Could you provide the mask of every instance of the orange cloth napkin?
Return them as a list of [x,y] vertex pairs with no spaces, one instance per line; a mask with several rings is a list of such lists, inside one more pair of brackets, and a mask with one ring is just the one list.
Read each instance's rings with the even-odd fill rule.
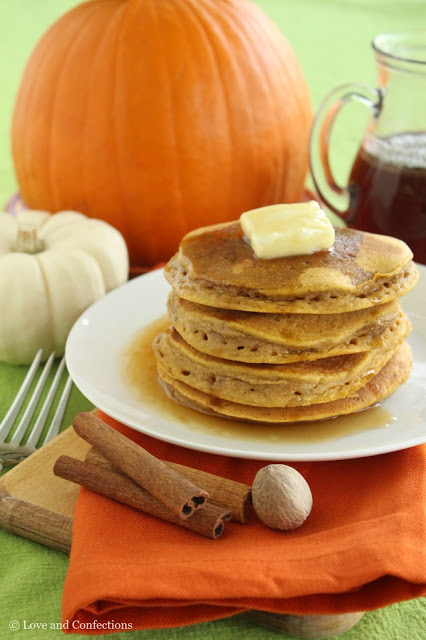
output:
[[[313,511],[304,524],[293,532],[281,532],[266,528],[252,512],[248,525],[226,522],[224,534],[214,541],[141,513],[84,489],[80,491],[75,514],[72,551],[63,594],[63,620],[84,622],[101,621],[131,622],[134,629],[175,627],[229,616],[247,609],[296,614],[330,614],[375,609],[392,603],[426,595],[426,446],[418,446],[400,452],[346,461],[290,463],[308,480],[313,496]],[[268,462],[223,457],[178,447],[138,433],[101,414],[101,418],[157,456],[251,484],[256,472]]]

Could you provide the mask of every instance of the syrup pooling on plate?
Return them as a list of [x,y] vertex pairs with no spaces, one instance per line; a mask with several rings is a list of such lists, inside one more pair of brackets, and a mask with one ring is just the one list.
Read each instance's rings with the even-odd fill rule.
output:
[[122,360],[122,370],[125,381],[135,392],[142,401],[164,417],[182,423],[188,428],[215,436],[234,438],[250,441],[258,441],[281,444],[291,444],[330,441],[364,431],[385,428],[396,421],[395,417],[383,407],[378,406],[353,414],[319,422],[275,425],[265,424],[258,424],[206,415],[177,404],[168,398],[158,381],[156,362],[152,347],[154,337],[171,324],[168,317],[164,316],[151,323],[134,335],[124,352]]

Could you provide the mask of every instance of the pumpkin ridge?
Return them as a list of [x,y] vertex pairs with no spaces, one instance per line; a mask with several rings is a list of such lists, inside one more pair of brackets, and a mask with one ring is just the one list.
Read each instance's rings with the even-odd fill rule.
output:
[[[85,78],[86,93],[82,93],[81,100],[85,99],[82,111],[81,158],[83,184],[71,194],[72,201],[63,202],[66,208],[70,205],[84,211],[89,217],[102,218],[110,223],[114,224],[114,216],[110,215],[113,210],[116,216],[121,216],[121,209],[117,204],[119,190],[116,170],[108,171],[108,167],[105,163],[105,157],[109,159],[109,166],[114,166],[115,160],[111,153],[113,146],[112,140],[113,116],[111,83],[103,83],[99,86],[98,78],[106,71],[110,77],[114,50],[112,44],[115,40],[114,28],[116,11],[121,9],[122,5],[113,0],[102,0],[104,9],[93,34],[89,34],[84,46],[85,57],[91,55],[88,67],[89,72]],[[101,164],[107,176],[100,180],[98,172]],[[104,101],[106,109],[99,109],[100,99]],[[115,220],[115,225],[120,228],[121,218],[119,223]],[[107,57],[107,51],[113,52]],[[106,121],[106,111],[109,117]]]
[[[31,167],[34,148],[38,146],[38,140],[34,141],[33,132],[33,120],[26,115],[30,113],[34,114],[34,104],[44,81],[44,77],[41,71],[50,65],[52,60],[57,60],[57,52],[51,45],[51,41],[55,39],[55,28],[60,18],[37,44],[35,50],[37,56],[30,59],[30,64],[25,70],[16,100],[15,113],[19,114],[19,106],[22,104],[20,121],[24,115],[24,123],[15,120],[15,115],[12,124],[13,131],[19,131],[19,146],[23,148],[22,154],[24,158],[23,169],[19,156],[16,143],[16,135],[12,135],[12,144],[15,168],[25,202],[31,207],[37,202],[37,207],[48,210],[53,210],[51,195],[45,193],[45,198],[41,203],[38,196],[39,188],[35,188],[35,181],[29,178],[33,172],[28,167],[28,163]],[[29,83],[28,95],[25,100],[25,88],[27,75],[35,78],[33,84]],[[49,188],[48,170],[41,179],[48,192]],[[48,144],[39,145],[47,159],[48,157]],[[77,27],[70,21],[67,27],[74,33],[78,31]],[[37,162],[38,172],[48,164],[48,160],[44,162]],[[24,176],[24,187],[22,187],[22,172]],[[43,53],[45,48],[47,52]]]
[[[280,152],[273,158],[275,167],[276,165],[274,184],[269,179],[267,195],[264,199],[264,204],[272,204],[282,201],[283,185],[286,178],[286,174],[290,169],[292,160],[289,154],[287,146],[279,145]],[[268,87],[267,96],[275,96],[275,99],[269,100],[270,110],[269,112],[275,120],[275,131],[281,140],[285,137],[285,128],[281,117],[282,103],[280,110],[277,99],[276,80],[274,75],[274,82],[268,72],[268,67],[263,56],[261,56],[259,48],[254,47],[250,47],[254,58],[259,66],[263,71],[263,77],[265,77]],[[266,36],[266,30],[270,31],[271,21],[255,4],[252,11],[248,17],[249,22],[245,21],[241,27],[246,33],[246,37],[250,43],[253,39],[252,32],[252,28],[256,30],[256,39],[264,42],[270,52],[271,48],[271,44]],[[256,20],[261,20],[262,29],[256,29]],[[283,67],[283,55],[278,57],[278,63]],[[282,36],[284,45],[288,50],[288,43],[283,34]],[[282,90],[280,87],[280,103],[282,96]],[[285,78],[285,73],[279,76]],[[254,12],[257,12],[258,16],[254,16]],[[285,103],[285,96],[282,102]]]
[[[106,293],[103,275],[99,265],[94,257],[78,247],[68,247],[65,251],[53,247],[52,249],[40,255],[41,268],[46,279],[47,292],[50,304],[49,311],[51,312],[49,316],[52,326],[51,336],[53,336],[54,348],[58,355],[63,353],[65,342],[64,336],[63,313],[64,305],[58,305],[56,299],[58,286],[54,278],[48,276],[43,265],[43,254],[47,258],[57,257],[56,269],[61,275],[61,283],[67,285],[67,306],[70,299],[75,299],[75,292],[79,291],[80,297],[82,289],[87,296],[87,289],[81,287],[82,281],[86,286],[90,284],[92,296],[88,297],[95,301]],[[70,279],[70,264],[75,269],[76,263],[82,265],[84,273],[82,278],[77,280],[74,278]],[[67,335],[77,318],[87,306],[87,302],[81,308],[78,313],[74,313],[73,321],[68,317]]]
[[[55,342],[54,333],[53,312],[50,295],[49,288],[47,283],[47,279],[42,265],[39,254],[35,254],[34,257],[41,275],[42,280],[45,293],[45,300],[47,311],[48,326],[49,328],[47,334],[49,337],[51,344],[50,350],[54,350],[56,346]],[[48,247],[45,251],[49,251]]]
[[[12,121],[12,132],[17,130],[21,132],[21,136],[18,146],[16,136],[12,134],[12,155],[16,172],[27,174],[28,158],[29,152],[31,145],[29,142],[30,138],[27,131],[31,129],[31,123],[30,119],[25,117],[27,109],[31,103],[31,99],[34,95],[37,86],[37,82],[26,84],[21,82]],[[42,55],[39,60],[32,61],[35,70],[34,77],[41,82],[41,74],[36,72],[50,61],[48,56]],[[30,193],[34,188],[34,181],[29,180],[27,186],[28,191],[24,192],[24,197],[29,204],[32,198]],[[37,50],[42,53],[44,49],[49,49],[48,37],[44,37],[37,45]],[[22,148],[22,159],[18,161],[19,154],[18,147]],[[25,71],[25,76],[30,74],[30,65]],[[53,57],[53,51],[50,56]]]
[[[186,232],[187,227],[186,212],[184,205],[184,195],[183,182],[181,168],[181,161],[178,150],[178,139],[175,110],[173,108],[170,86],[170,71],[168,63],[168,55],[162,56],[165,79],[164,87],[167,87],[167,92],[168,110],[170,123],[171,138],[170,142],[174,152],[176,172],[175,178],[176,182],[176,191],[179,214],[178,219],[181,230],[180,235],[183,236]],[[163,51],[167,48],[164,45],[164,38],[160,26],[160,22],[157,9],[158,3],[154,0],[150,4],[157,30],[158,38],[161,43]],[[153,234],[151,241],[155,240],[152,244],[155,247],[153,253],[158,253],[160,247]],[[185,2],[178,6],[180,10],[184,10]],[[176,12],[177,6],[170,5]]]
[[[310,112],[310,98],[308,88],[304,80],[303,73],[296,56],[288,41],[274,23],[268,20],[265,26],[267,31],[261,31],[261,36],[275,60],[275,64],[279,65],[281,69],[280,76],[287,80],[282,103],[286,110],[286,117],[295,127],[296,122],[300,131],[308,133],[311,118],[306,117],[306,108],[301,107],[299,100],[302,87],[305,104],[308,100]],[[286,199],[296,201],[301,197],[303,192],[303,184],[299,187],[299,192],[293,194],[291,186],[294,182],[293,173],[299,173],[299,167],[295,168],[293,155],[296,155],[297,161],[300,165],[300,149],[307,149],[303,154],[307,164],[307,154],[308,134],[305,141],[297,139],[297,154],[294,154],[296,148],[285,145],[284,152],[280,157],[281,169],[279,173],[280,177],[277,187],[275,202],[283,200],[282,194],[291,192],[291,197]],[[298,80],[298,91],[288,91],[289,77],[293,82]],[[255,6],[254,11],[261,13],[259,7]],[[284,39],[278,46],[277,38]],[[285,133],[283,125],[280,130],[280,134]],[[285,46],[285,55],[282,53]],[[290,101],[286,98],[288,93]],[[301,122],[307,126],[301,126]],[[255,51],[259,55],[259,50]]]
[[[285,56],[280,55],[280,50],[277,43],[277,37],[283,35],[275,24],[271,23],[269,27],[271,49],[275,55],[278,63],[283,66],[283,77],[290,77],[295,83],[299,77],[303,77],[303,71],[296,55],[289,43],[287,42],[287,51]],[[311,101],[308,86],[304,85],[303,101],[300,89],[302,85],[299,81],[299,92],[292,92],[292,100],[294,104],[293,111],[298,119],[302,119],[306,126],[306,140],[300,140],[300,145],[305,151],[306,163],[308,160],[309,132],[312,120],[312,112]],[[285,171],[281,172],[282,179],[280,183],[280,194],[286,191],[285,186]],[[289,156],[284,164],[291,169],[292,159]],[[294,196],[294,200],[299,199],[302,195],[302,191]],[[287,156],[289,152],[288,148],[285,149]]]
[[[229,61],[232,66],[237,83],[238,81],[239,90],[244,95],[246,103],[250,108],[245,108],[245,115],[247,118],[247,128],[245,134],[246,140],[249,132],[250,142],[248,146],[244,144],[244,161],[249,167],[254,176],[256,169],[256,155],[254,151],[256,146],[255,123],[250,101],[251,99],[248,87],[247,79],[242,72],[239,61],[234,59],[228,52]],[[229,11],[229,3],[225,2],[224,7],[227,11],[228,20],[227,27],[231,30],[233,42],[237,41],[239,46],[244,50],[245,55],[249,55],[245,35],[241,30],[238,20],[233,17],[232,12]],[[210,2],[211,9],[217,14],[217,2]],[[247,208],[243,206],[240,206],[237,215]],[[239,147],[242,140],[238,139]]]
[[[93,80],[93,76],[96,70],[98,58],[103,52],[103,46],[110,32],[111,23],[113,23],[112,17],[114,16],[114,13],[108,17],[109,25],[104,31],[100,40],[96,44],[96,48],[93,53],[92,62],[92,66],[90,72],[84,111],[84,125],[81,137],[81,161],[82,169],[81,188],[82,194],[81,198],[82,204],[82,210],[85,210],[85,214],[91,216],[92,214],[90,204],[90,170],[87,166],[87,159],[90,155],[87,150],[90,140],[90,135],[92,127],[92,122],[90,119],[90,105],[92,101],[93,91],[97,90]],[[100,0],[102,3],[106,0]]]
[[[114,80],[113,85],[112,106],[111,113],[114,113],[116,107],[118,94],[118,84],[116,80],[119,75],[118,69],[119,65],[120,44],[123,40],[124,29],[123,25],[131,3],[123,3],[122,5],[118,5],[112,19],[108,31],[116,27],[116,35],[115,39],[116,43],[114,64],[112,72]],[[128,236],[128,216],[124,213],[129,209],[122,188],[123,184],[122,169],[120,159],[121,157],[119,152],[120,142],[120,136],[117,131],[118,119],[113,117],[112,122],[112,131],[113,143],[115,150],[113,161],[115,165],[117,173],[117,188],[118,199],[120,203],[120,209],[119,213],[120,221],[118,225],[124,235]]]
[[[272,203],[276,203],[281,201],[281,194],[283,191],[283,183],[285,180],[285,174],[284,167],[291,167],[292,158],[288,156],[288,150],[286,149],[278,155],[278,163],[277,174],[279,177],[274,186],[274,192],[271,194],[267,204]],[[276,125],[276,129],[279,133],[280,137],[284,134],[281,132],[279,123],[280,117],[277,110],[277,105],[276,101],[272,101],[272,109]],[[256,52],[259,63],[265,70],[265,66],[261,57],[256,50]],[[270,94],[274,95],[271,81],[269,75],[265,74],[268,80],[270,87]],[[259,36],[262,40],[264,35],[262,31]],[[287,158],[284,158],[284,154],[286,154]],[[278,61],[282,64],[282,60]]]
[[[230,112],[227,97],[225,93],[221,69],[216,52],[211,39],[211,33],[206,25],[204,18],[196,10],[193,4],[192,0],[188,0],[186,5],[193,16],[202,33],[207,46],[212,63],[214,67],[221,93],[221,100],[223,107],[223,111],[226,116],[226,127],[228,135],[228,150],[237,148],[234,142],[235,136],[232,130]],[[232,198],[232,189],[230,188],[233,183],[233,178],[235,174],[235,163],[234,154],[230,153],[231,165],[227,177],[227,211],[230,207]],[[216,39],[223,45],[223,36],[219,38],[215,32]],[[221,24],[219,30],[222,31]]]
[[[57,77],[56,89],[52,103],[51,114],[55,113],[61,89],[61,85],[66,87],[66,79],[67,75],[66,68],[68,62],[74,49],[79,43],[79,42],[91,27],[91,22],[90,18],[97,18],[97,8],[94,7],[89,15],[77,14],[78,18],[85,18],[80,21],[76,36],[72,39],[65,52],[61,65],[57,65],[58,70]],[[57,188],[55,187],[54,168],[57,164],[53,147],[53,138],[55,130],[51,126],[47,140],[46,146],[48,157],[48,166],[47,170],[48,188],[51,195],[52,211],[58,211],[61,207],[61,203],[57,193]]]
[[[269,92],[275,96],[274,115],[279,124],[277,131],[281,141],[279,158],[280,168],[278,174],[280,180],[276,180],[274,202],[286,202],[297,201],[302,197],[306,175],[308,171],[308,140],[312,117],[310,94],[298,59],[290,43],[274,22],[262,11],[258,5],[252,4],[252,11],[248,13],[247,20],[242,24],[242,28],[248,31],[248,37],[252,38],[252,30],[256,28],[256,23],[260,21],[263,27],[258,30],[258,37],[267,47],[271,60],[271,66],[281,69],[278,74],[263,73],[273,90]],[[287,121],[298,131],[302,133],[306,140],[297,138],[297,146],[286,144],[286,133]],[[265,71],[265,58],[261,56],[259,47],[251,47],[254,54]],[[282,78],[284,83],[279,100],[277,98],[277,77]],[[304,166],[305,177],[303,182],[298,179]],[[283,108],[286,114],[286,121],[283,123],[282,112]],[[230,10],[235,12],[235,6],[230,4]],[[298,191],[294,192],[294,184],[298,185]],[[291,109],[287,108],[290,103]]]
[[[248,46],[247,51],[250,56],[262,70],[262,75],[268,87],[264,94],[268,100],[269,114],[273,117],[274,123],[274,129],[281,138],[282,134],[282,129],[276,101],[270,97],[276,95],[265,61],[256,47]],[[276,190],[281,186],[283,179],[285,162],[284,164],[282,151],[277,157],[271,156],[277,168],[274,173],[275,179],[275,188],[270,179],[268,180],[267,191],[264,190],[262,196],[263,204],[269,204],[276,203],[280,199]],[[264,40],[264,34],[265,22],[269,23],[269,18],[265,21],[265,13],[259,11],[262,28],[258,29],[251,13],[246,18],[249,22],[245,22],[241,24],[241,29],[244,34],[245,39],[251,46],[253,38],[252,31],[254,30],[256,34],[256,39]],[[234,13],[234,7],[230,7],[231,13]],[[271,187],[274,187],[274,192],[271,191]],[[279,175],[278,181],[275,176]],[[265,43],[268,47],[269,42]]]
[[[247,145],[244,145],[244,162],[248,164],[255,175],[256,169],[255,165],[256,161],[256,155],[253,150],[258,142],[255,133],[258,128],[258,126],[253,118],[253,111],[250,99],[250,93],[248,89],[248,80],[241,68],[241,64],[239,60],[235,60],[228,54],[230,62],[235,70],[234,75],[239,80],[239,89],[243,92],[246,97],[246,104],[250,106],[246,111],[249,115],[248,119],[251,142],[249,146],[250,158],[249,164],[247,161]],[[235,7],[226,2],[221,4],[227,12],[227,20],[226,27],[231,30],[234,43],[237,38],[239,47],[243,50],[247,60],[252,56],[252,50],[250,37],[248,37],[241,24],[240,15],[234,11]],[[218,15],[218,3],[214,0],[207,0],[212,12]],[[263,96],[269,99],[270,92],[265,82],[262,87]],[[245,208],[240,206],[235,215],[239,215]],[[241,140],[238,140],[239,146],[241,146]],[[252,206],[251,202],[248,206],[248,209]],[[231,208],[236,211],[236,206]],[[244,135],[247,137],[247,130]],[[262,81],[264,80],[262,75]]]

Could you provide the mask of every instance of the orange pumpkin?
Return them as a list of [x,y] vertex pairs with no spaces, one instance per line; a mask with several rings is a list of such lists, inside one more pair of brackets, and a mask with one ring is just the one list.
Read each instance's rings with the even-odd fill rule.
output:
[[12,125],[12,148],[16,174],[24,200],[30,208],[52,211],[71,209],[105,220],[119,229],[126,239],[132,265],[150,265],[170,257],[183,235],[193,228],[237,218],[244,210],[273,203],[295,201],[301,197],[308,164],[308,139],[311,117],[309,93],[294,52],[276,26],[249,0],[94,0],[75,7],[56,22],[39,41],[27,65],[17,98]]

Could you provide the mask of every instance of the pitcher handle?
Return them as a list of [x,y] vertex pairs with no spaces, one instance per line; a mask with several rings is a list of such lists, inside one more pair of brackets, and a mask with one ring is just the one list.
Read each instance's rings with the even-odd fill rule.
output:
[[[382,108],[384,94],[385,90],[358,83],[348,83],[339,86],[332,90],[322,102],[314,119],[311,130],[309,148],[311,174],[316,189],[323,202],[335,213],[344,219],[348,211],[350,196],[348,186],[341,186],[336,183],[330,166],[329,153],[330,139],[333,125],[338,114],[344,105],[354,100],[362,103],[368,107],[372,113],[373,119],[377,120]],[[334,193],[338,198],[339,205],[337,208],[330,200],[329,193]]]

